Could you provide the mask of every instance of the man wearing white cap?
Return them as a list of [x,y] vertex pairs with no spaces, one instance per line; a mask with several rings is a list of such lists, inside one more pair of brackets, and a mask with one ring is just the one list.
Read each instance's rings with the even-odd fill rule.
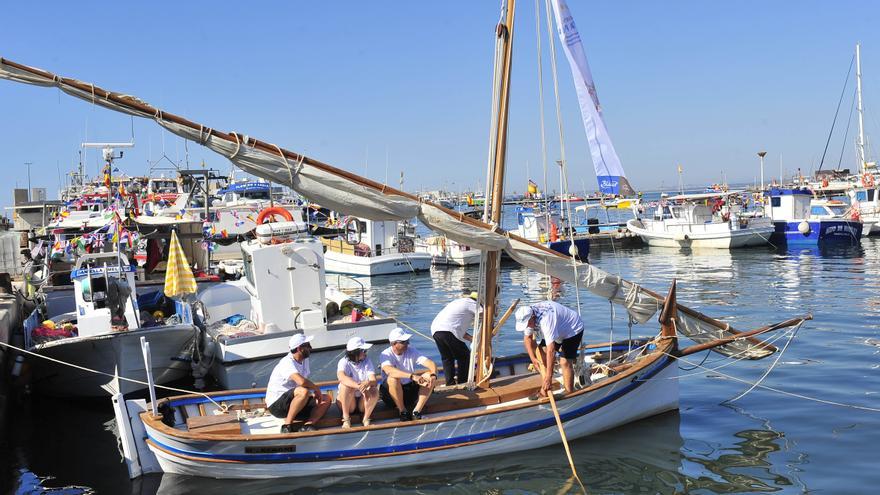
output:
[[266,397],[269,412],[276,417],[286,419],[281,428],[281,433],[289,433],[295,431],[290,424],[296,419],[307,419],[299,431],[315,431],[315,424],[328,410],[331,403],[329,397],[321,393],[320,388],[307,378],[310,374],[309,363],[312,336],[306,336],[300,333],[292,336],[289,341],[290,352],[282,358],[273,370],[267,386]]
[[339,381],[338,393],[336,402],[342,414],[343,419],[342,428],[351,428],[350,414],[357,408],[362,414],[362,426],[370,426],[371,421],[370,416],[378,401],[378,390],[375,370],[366,352],[374,344],[366,343],[362,337],[352,337],[347,343],[345,356],[339,360],[337,368],[337,377]]
[[447,304],[434,319],[431,326],[431,332],[441,356],[447,386],[457,384],[461,384],[467,382],[470,359],[470,352],[465,342],[472,342],[472,336],[466,332],[473,325],[477,308],[477,293],[468,291],[464,297],[460,297]]
[[584,325],[578,313],[554,301],[543,301],[533,305],[521,307],[515,312],[516,322],[516,330],[524,332],[524,346],[534,366],[538,370],[538,364],[536,356],[537,348],[546,346],[545,359],[547,373],[545,375],[540,395],[544,395],[551,389],[553,372],[557,351],[561,354],[560,363],[566,392],[573,392],[574,385],[573,361],[576,359],[583,335]]
[[[422,420],[422,411],[436,383],[437,375],[437,368],[434,362],[410,345],[410,339],[412,335],[397,327],[390,332],[389,337],[390,346],[381,353],[380,364],[385,379],[380,388],[380,396],[385,404],[391,407],[395,407],[400,411],[400,421]],[[429,370],[416,373],[417,366],[425,367]]]

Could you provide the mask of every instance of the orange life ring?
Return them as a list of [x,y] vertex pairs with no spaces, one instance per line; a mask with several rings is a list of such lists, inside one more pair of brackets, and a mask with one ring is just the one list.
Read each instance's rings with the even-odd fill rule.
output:
[[264,223],[271,218],[273,221],[275,216],[279,216],[288,221],[292,221],[293,217],[291,213],[286,209],[281,207],[268,207],[261,210],[256,219],[256,223],[259,225]]
[[862,177],[862,180],[865,187],[873,187],[875,182],[873,174],[872,174],[865,172]]
[[557,241],[559,237],[558,228],[557,224],[555,222],[551,222],[550,225],[550,241],[553,242]]
[[829,186],[829,182],[827,178],[824,178],[822,181],[822,187],[827,188]]

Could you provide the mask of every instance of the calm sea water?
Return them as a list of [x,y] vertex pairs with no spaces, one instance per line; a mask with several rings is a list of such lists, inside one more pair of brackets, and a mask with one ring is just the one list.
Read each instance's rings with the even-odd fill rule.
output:
[[[717,355],[699,354],[680,364],[680,410],[571,443],[572,452],[581,477],[590,493],[876,493],[880,478],[880,413],[789,396],[759,388],[733,403],[724,403],[750,386],[733,378],[755,382],[775,359],[733,363]],[[815,318],[802,327],[763,384],[791,393],[849,405],[880,409],[880,239],[865,239],[860,246],[781,250],[770,248],[694,253],[646,248],[592,253],[592,263],[663,293],[676,278],[679,302],[747,329],[810,312]],[[561,446],[472,461],[376,474],[345,472],[319,479],[235,482],[166,475],[130,482],[118,451],[111,404],[70,402],[31,397],[20,406],[3,432],[10,444],[0,454],[6,484],[0,488],[18,493],[301,493],[304,487],[326,493],[500,493],[519,494],[572,492],[566,458]],[[367,287],[367,300],[426,333],[433,316],[464,287],[476,287],[478,275],[476,268],[431,270],[430,274],[377,277]],[[622,312],[612,313],[607,302],[582,291],[580,298],[589,341],[625,338],[629,332]],[[502,306],[519,296],[525,304],[543,299],[552,288],[544,276],[513,265],[503,267]],[[510,323],[502,331],[498,348],[500,354],[520,352],[522,346]],[[572,288],[563,285],[561,301],[574,307],[578,301]],[[656,322],[633,327],[633,335],[655,334]],[[438,358],[434,343],[418,339],[419,348]],[[776,342],[781,349],[788,338]]]

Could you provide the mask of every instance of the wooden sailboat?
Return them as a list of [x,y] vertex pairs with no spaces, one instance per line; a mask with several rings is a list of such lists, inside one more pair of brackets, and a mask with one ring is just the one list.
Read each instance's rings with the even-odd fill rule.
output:
[[[428,226],[483,252],[482,322],[475,336],[471,387],[439,388],[428,403],[423,420],[399,422],[395,411],[375,411],[372,426],[342,429],[339,418],[325,417],[318,431],[278,434],[280,420],[265,414],[264,390],[256,389],[172,397],[150,404],[131,402],[118,410],[124,448],[133,476],[151,470],[220,478],[257,478],[314,475],[332,471],[375,470],[463,460],[536,448],[561,441],[548,397],[536,398],[543,380],[528,368],[528,357],[492,358],[492,340],[500,324],[496,317],[500,250],[523,265],[560,278],[626,308],[634,322],[646,323],[660,310],[660,332],[651,338],[604,344],[585,348],[604,371],[585,366],[575,369],[581,384],[573,392],[556,396],[559,420],[571,440],[679,407],[675,359],[696,349],[714,349],[732,357],[759,359],[777,350],[754,336],[800,323],[809,316],[742,333],[676,302],[674,282],[667,297],[499,229],[507,145],[507,123],[515,2],[510,1],[495,32],[497,46],[494,133],[490,162],[491,192],[483,222],[269,143],[235,133],[224,133],[158,109],[135,98],[0,58],[0,78],[53,87],[111,109],[152,119],[172,132],[216,150],[248,172],[288,186],[312,200],[333,209],[377,220],[400,220],[417,216]],[[696,347],[679,349],[679,332],[698,342]],[[322,387],[331,391],[336,384],[326,382]]]

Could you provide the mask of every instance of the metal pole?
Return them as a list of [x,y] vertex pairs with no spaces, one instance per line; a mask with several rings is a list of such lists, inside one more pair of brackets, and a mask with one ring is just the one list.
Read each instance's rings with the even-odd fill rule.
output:
[[756,154],[760,157],[760,174],[761,180],[760,191],[764,191],[765,184],[764,179],[764,158],[767,152],[765,151],[760,151]]
[[32,162],[25,162],[27,169],[28,184],[27,195],[28,201],[32,200],[31,195],[31,184],[30,167],[32,164]]
[[859,123],[858,150],[860,169],[861,172],[865,172],[866,166],[864,145],[865,147],[863,116],[861,76],[860,55],[860,44],[857,43],[856,48],[856,60],[857,82],[858,121]]

